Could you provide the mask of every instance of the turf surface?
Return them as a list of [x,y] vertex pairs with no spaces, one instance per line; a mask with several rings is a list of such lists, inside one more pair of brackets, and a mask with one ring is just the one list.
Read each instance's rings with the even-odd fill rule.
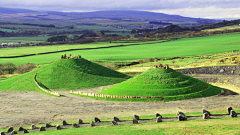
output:
[[[221,93],[221,89],[199,80],[182,74],[170,68],[168,69],[156,68],[152,68],[135,77],[121,83],[117,85],[115,85],[106,90],[100,92],[99,94],[113,95],[122,96],[138,96],[159,97],[163,97],[162,101],[163,100],[179,100],[195,98],[211,96]],[[125,99],[120,99],[120,100],[124,100]],[[136,99],[131,99],[134,100],[138,100]],[[147,100],[149,99],[144,99]]]
[[79,58],[81,59],[62,59],[41,68],[37,76],[37,79],[41,84],[50,89],[71,89],[84,88],[93,87],[104,86],[122,82],[128,78],[128,76],[126,75],[113,70],[91,62],[83,58]]

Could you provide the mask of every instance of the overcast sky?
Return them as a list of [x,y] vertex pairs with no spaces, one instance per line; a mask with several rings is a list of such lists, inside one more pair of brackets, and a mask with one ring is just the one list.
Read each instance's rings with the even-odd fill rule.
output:
[[189,17],[214,18],[240,18],[240,0],[0,0],[0,7],[18,8],[22,8],[34,10],[55,11],[73,11],[84,12],[104,10],[139,10],[159,12],[163,13],[180,15]]

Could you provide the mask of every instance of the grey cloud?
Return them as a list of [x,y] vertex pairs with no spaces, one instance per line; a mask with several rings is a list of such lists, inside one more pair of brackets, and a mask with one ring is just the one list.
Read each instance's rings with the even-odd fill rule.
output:
[[240,7],[240,5],[239,0],[86,0],[79,0],[26,0],[0,0],[1,6],[6,7],[24,8],[28,9],[37,10],[60,11],[82,10],[118,10],[122,9],[131,10],[150,10],[171,9],[178,9],[191,7],[192,8],[201,8],[208,7],[212,6],[220,8],[236,8]]

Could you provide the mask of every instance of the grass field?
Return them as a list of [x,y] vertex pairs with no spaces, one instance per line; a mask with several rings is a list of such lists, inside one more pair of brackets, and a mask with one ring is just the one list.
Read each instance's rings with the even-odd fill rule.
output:
[[[235,50],[239,50],[240,46],[239,37],[240,39],[240,34],[233,34],[231,35],[213,36],[182,39],[168,42],[151,44],[146,44],[131,46],[99,49],[83,50],[67,51],[72,54],[81,55],[85,58],[89,60],[108,60],[115,61],[122,60],[120,61],[127,60],[133,60],[151,58],[156,57],[167,58],[179,56],[193,56],[198,55],[213,54],[225,52],[229,52]],[[1,58],[0,63],[12,62],[17,65],[21,64],[28,63],[28,62],[38,64],[49,63],[56,60],[60,58],[61,55],[66,52],[60,52],[58,53],[41,55],[19,58]]]
[[97,64],[93,63],[82,58],[80,59],[65,59],[59,60],[49,65],[42,67],[39,72],[37,76],[37,81],[39,82],[46,87],[50,89],[68,89],[87,88],[92,87],[105,86],[118,83],[126,80],[126,79],[130,77],[126,75],[107,68]]
[[11,42],[18,43],[19,42],[26,43],[35,42],[33,43],[40,41],[46,41],[49,37],[50,36],[45,36],[43,37],[1,37],[0,39],[0,43],[7,43]]

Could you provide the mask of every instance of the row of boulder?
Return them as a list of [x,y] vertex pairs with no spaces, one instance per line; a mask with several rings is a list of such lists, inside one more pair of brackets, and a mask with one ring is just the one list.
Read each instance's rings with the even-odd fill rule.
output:
[[[46,131],[46,128],[54,127],[49,123],[46,123],[46,126],[37,127],[33,124],[32,126],[31,124],[31,130],[35,130],[38,129],[40,131]],[[80,126],[80,124],[87,124],[82,122],[84,121],[80,119],[79,118],[78,123],[68,124],[64,119],[62,123],[63,126],[72,125],[73,128],[79,128]],[[185,121],[187,120],[187,116],[182,112],[178,111],[177,113],[178,121]],[[211,119],[212,114],[208,111],[204,109],[203,108],[202,113],[203,119]],[[228,110],[228,115],[230,115],[230,117],[237,117],[238,114],[234,111],[232,107],[229,107]],[[95,117],[93,122],[92,120],[90,123],[91,128],[92,127],[97,125],[94,123],[98,123],[102,121],[97,117]],[[114,125],[118,125],[118,122],[122,122],[119,118],[114,116],[112,121],[110,122]],[[157,123],[162,122],[162,118],[164,117],[158,113],[155,114],[156,118],[156,121]],[[137,121],[141,120],[139,116],[135,114],[132,122],[134,123],[132,124],[136,124],[140,123]],[[9,127],[7,133],[14,134],[18,134],[17,132],[13,127]],[[23,131],[23,133],[28,133],[30,132],[26,129],[20,126],[18,131]],[[56,127],[57,130],[60,130],[64,128],[58,124]],[[4,131],[3,132],[2,130],[1,135],[6,135]],[[143,118],[142,120],[144,120]]]
[[73,58],[78,59],[82,58],[81,57],[81,55],[75,56],[77,55],[72,56],[70,53],[68,57],[66,54],[65,54],[61,56],[61,59],[75,59]]

